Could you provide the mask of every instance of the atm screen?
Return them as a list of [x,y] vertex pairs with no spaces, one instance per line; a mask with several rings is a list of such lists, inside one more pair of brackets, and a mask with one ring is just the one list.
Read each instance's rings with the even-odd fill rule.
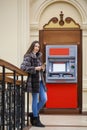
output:
[[53,72],[65,72],[66,70],[66,64],[64,63],[53,63]]

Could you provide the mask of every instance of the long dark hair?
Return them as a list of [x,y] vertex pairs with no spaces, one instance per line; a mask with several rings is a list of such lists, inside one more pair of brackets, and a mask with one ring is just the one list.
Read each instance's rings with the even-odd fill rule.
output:
[[[25,54],[25,55],[31,53],[33,50],[36,43],[38,43],[40,46],[39,41],[36,40],[32,42],[29,48]],[[40,51],[39,49],[39,51],[38,54]]]

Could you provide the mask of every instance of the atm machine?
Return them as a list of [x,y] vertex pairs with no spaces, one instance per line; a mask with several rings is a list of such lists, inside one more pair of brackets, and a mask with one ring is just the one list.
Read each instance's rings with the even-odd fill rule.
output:
[[78,102],[77,104],[78,98],[77,93],[78,89],[77,80],[77,62],[78,62],[77,57],[77,45],[46,45],[46,82],[47,92],[48,100],[46,104],[46,108],[77,108],[78,106]]

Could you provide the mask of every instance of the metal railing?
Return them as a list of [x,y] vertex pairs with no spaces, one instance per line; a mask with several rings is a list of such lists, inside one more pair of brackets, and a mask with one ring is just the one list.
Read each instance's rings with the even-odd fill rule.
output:
[[[25,76],[26,77],[29,75],[17,67],[9,63],[8,62],[1,59],[0,60],[0,130],[23,130],[25,127],[29,125],[28,115],[26,115],[25,108],[25,93],[23,89],[25,80]],[[27,114],[29,111],[29,95],[27,92]]]

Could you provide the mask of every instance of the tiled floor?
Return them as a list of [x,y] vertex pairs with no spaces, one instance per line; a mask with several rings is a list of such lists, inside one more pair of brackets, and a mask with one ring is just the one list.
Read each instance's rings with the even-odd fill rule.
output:
[[30,126],[29,128],[26,128],[26,130],[40,130],[38,129],[45,130],[87,130],[87,115],[41,115],[40,118],[42,123],[46,125],[46,127],[44,128],[34,127]]

